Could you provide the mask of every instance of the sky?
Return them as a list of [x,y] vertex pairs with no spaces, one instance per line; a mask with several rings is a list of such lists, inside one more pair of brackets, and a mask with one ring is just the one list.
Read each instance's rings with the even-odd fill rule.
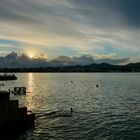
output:
[[0,0],[0,56],[4,56],[14,51],[20,54],[24,52],[29,56],[32,57],[41,53],[43,53],[50,59],[60,58],[60,56],[64,56],[71,57],[91,56],[95,59],[125,59],[131,62],[136,62],[140,61],[140,38],[139,40],[140,32],[140,0]]

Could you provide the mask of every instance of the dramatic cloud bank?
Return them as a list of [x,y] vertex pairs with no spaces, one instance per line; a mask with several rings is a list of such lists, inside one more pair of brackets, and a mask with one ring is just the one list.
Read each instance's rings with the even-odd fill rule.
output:
[[140,32],[140,7],[139,9],[140,1],[138,0],[0,0],[0,54],[6,54],[12,51],[22,52],[28,48],[37,48],[37,49],[47,53],[51,58],[53,58],[62,54],[68,56],[76,56],[98,54],[102,55],[106,55],[114,53],[119,57],[132,57],[135,61],[140,59],[140,38],[139,40]]
[[[80,57],[76,57],[60,56],[51,60],[44,59],[44,57],[40,57],[30,58],[25,54],[18,56],[17,53],[11,52],[13,53],[11,53],[4,57],[0,57],[0,68],[30,68],[47,67],[67,66],[82,65],[80,66],[88,65],[94,63],[101,63],[118,64],[125,64],[129,62],[129,58],[125,58],[113,59],[109,58],[101,59],[96,59],[93,57],[89,55],[84,55]],[[43,56],[45,55],[40,55]]]

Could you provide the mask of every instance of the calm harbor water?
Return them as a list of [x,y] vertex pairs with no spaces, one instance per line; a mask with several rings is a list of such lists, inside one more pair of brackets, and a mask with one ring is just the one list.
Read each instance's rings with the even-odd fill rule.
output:
[[[17,73],[18,80],[14,81],[8,81],[4,82],[5,86],[0,89],[13,89],[14,86],[23,86],[27,87],[27,92],[28,92],[26,96],[17,96],[11,95],[11,98],[19,99],[20,103],[27,106],[29,110],[31,110],[36,113],[35,128],[31,128],[14,134],[10,134],[2,136],[0,136],[0,140],[12,140],[10,139],[19,140],[84,140],[140,140],[140,74],[138,73]],[[72,116],[69,116],[71,107],[73,108],[73,112]],[[100,85],[97,89],[96,84]]]

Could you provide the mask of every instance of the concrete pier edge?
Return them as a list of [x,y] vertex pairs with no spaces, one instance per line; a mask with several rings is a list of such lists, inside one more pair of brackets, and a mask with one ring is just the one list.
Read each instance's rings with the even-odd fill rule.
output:
[[17,100],[10,100],[10,93],[7,91],[0,91],[0,130],[17,129],[23,128],[34,127],[35,115],[35,113],[28,113],[27,108],[27,107],[23,106],[25,107],[19,107],[19,101]]

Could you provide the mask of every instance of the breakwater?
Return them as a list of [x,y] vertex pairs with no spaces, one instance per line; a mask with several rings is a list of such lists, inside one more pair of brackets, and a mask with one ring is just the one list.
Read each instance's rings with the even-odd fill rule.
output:
[[19,128],[27,127],[32,126],[34,125],[35,115],[34,113],[27,111],[27,107],[24,106],[20,107],[19,105],[19,101],[17,100],[10,100],[10,92],[6,91],[0,91],[0,129]]

